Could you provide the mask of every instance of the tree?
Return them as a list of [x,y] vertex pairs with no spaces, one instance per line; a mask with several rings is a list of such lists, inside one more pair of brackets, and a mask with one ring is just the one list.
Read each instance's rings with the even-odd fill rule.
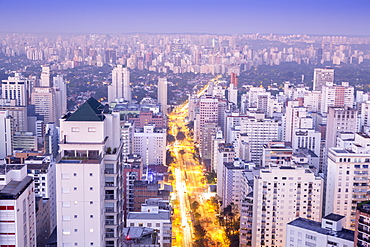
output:
[[170,134],[167,134],[167,141],[169,144],[175,142],[175,140],[176,140],[174,136]]
[[180,131],[180,132],[177,133],[176,138],[176,139],[181,141],[185,139],[186,137],[184,133]]

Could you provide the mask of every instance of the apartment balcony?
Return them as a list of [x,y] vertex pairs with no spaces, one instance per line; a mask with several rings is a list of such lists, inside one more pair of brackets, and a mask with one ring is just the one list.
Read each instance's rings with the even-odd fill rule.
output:
[[110,213],[114,213],[117,211],[113,208],[109,207],[110,208],[106,207],[105,210],[105,212]]
[[105,220],[105,225],[109,225],[112,226],[117,225],[117,223],[116,225],[113,219],[111,220]]
[[105,200],[116,200],[114,195],[112,195],[108,194],[108,196],[106,193],[105,198]]
[[105,187],[117,187],[117,184],[116,186],[114,182],[105,182]]
[[102,157],[100,156],[91,156],[87,157],[81,156],[71,156],[71,155],[60,157],[62,156],[58,155],[56,161],[57,159],[57,163],[70,163],[77,164],[75,163],[86,164],[100,164],[102,160]]
[[113,233],[106,233],[105,236],[107,238],[115,238],[115,234]]

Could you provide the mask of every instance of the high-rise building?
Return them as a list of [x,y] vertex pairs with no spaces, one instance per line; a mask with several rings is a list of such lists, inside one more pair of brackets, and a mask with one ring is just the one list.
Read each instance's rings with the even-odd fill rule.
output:
[[[301,166],[291,167],[293,166],[271,166],[267,168],[256,168],[244,173],[245,180],[253,180],[242,184],[250,185],[254,188],[245,188],[242,190],[253,192],[249,203],[243,201],[241,210],[247,209],[243,207],[253,204],[249,213],[252,217],[241,217],[241,225],[245,226],[240,237],[241,242],[243,247],[248,245],[253,247],[264,246],[286,247],[286,225],[291,221],[299,217],[310,219],[316,221],[320,221],[322,216],[322,207],[321,207],[323,191],[323,179],[317,176],[308,169]],[[246,239],[248,230],[251,232],[251,239]],[[248,218],[252,221],[248,223]]]
[[48,87],[52,86],[50,84],[50,67],[46,66],[42,66],[41,78],[40,79],[40,85],[38,86],[44,87]]
[[25,78],[19,73],[15,73],[14,77],[8,77],[8,79],[2,81],[2,98],[10,101],[13,100],[15,101],[15,106],[26,106],[28,103],[28,89],[29,81]]
[[345,217],[340,215],[334,214],[330,214],[324,217],[323,217],[321,222],[311,220],[303,218],[299,218],[292,221],[287,224],[286,234],[286,247],[292,247],[311,246],[330,247],[335,246],[350,247],[354,246],[354,231],[343,228],[343,222]]
[[370,226],[370,201],[367,201],[362,203],[358,204],[356,212],[356,221],[354,245],[355,247],[362,246],[366,247],[370,245],[370,240],[369,242],[370,234],[369,230]]
[[224,180],[223,182],[224,174],[223,176],[224,170],[224,163],[230,163],[234,161],[235,155],[235,150],[233,145],[228,143],[221,143],[218,145],[217,162],[217,169],[215,170],[217,174],[217,195],[221,198],[225,197],[224,196]]
[[60,128],[61,137],[60,146],[60,156],[56,164],[56,195],[58,247],[67,246],[108,246],[113,247],[120,246],[121,229],[123,225],[122,171],[122,143],[120,139],[120,122],[119,113],[115,112],[111,113],[107,107],[105,107],[93,98],[90,98],[73,113],[67,115],[61,119]]
[[165,114],[167,114],[168,108],[167,102],[168,92],[168,85],[167,78],[163,77],[165,78],[159,78],[158,81],[158,85],[157,90],[158,90],[157,94],[158,104],[162,105],[161,106],[161,111]]
[[348,82],[342,82],[342,85],[335,85],[330,82],[328,82],[324,84],[323,83],[321,91],[322,90],[320,110],[321,114],[325,114],[329,111],[329,107],[348,107],[352,108],[354,104],[354,87],[350,86]]
[[27,114],[27,106],[16,106],[14,101],[10,100],[10,101],[3,99],[5,100],[0,100],[0,111],[8,111],[10,116],[12,116],[13,120],[13,125],[14,131],[18,132],[21,131],[27,131],[28,129]]
[[130,83],[130,74],[129,70],[121,65],[117,65],[117,67],[113,69],[112,74],[112,84],[108,86],[108,100],[109,102],[113,102],[117,99],[123,99],[130,102],[132,99],[132,95]]
[[0,165],[0,227],[1,231],[0,238],[0,244],[4,246],[23,246],[36,247],[36,225],[35,202],[34,182],[32,178],[27,175],[27,167],[24,165]]
[[353,229],[355,228],[356,218],[356,204],[369,200],[368,192],[370,189],[369,181],[370,177],[368,170],[369,170],[370,156],[370,136],[363,133],[355,133],[355,139],[349,149],[341,148],[329,148],[327,163],[327,178],[325,214],[333,213],[346,216],[344,224],[345,228]]
[[279,124],[277,120],[270,118],[265,118],[263,113],[259,114],[255,114],[255,116],[246,116],[230,115],[226,117],[226,135],[225,139],[227,143],[240,143],[239,139],[243,139],[243,143],[248,143],[248,156],[243,158],[248,160],[252,160],[258,166],[262,160],[263,145],[271,141],[278,140],[278,132]]
[[12,149],[13,151],[12,144],[12,138],[14,133],[13,126],[13,120],[8,111],[0,111],[0,157],[1,159],[6,157],[7,156],[12,154]]
[[57,126],[59,126],[59,120],[63,115],[67,113],[67,91],[66,84],[63,78],[63,76],[58,75],[55,77],[53,77],[53,90],[55,101],[56,121]]
[[314,71],[313,86],[313,90],[318,90],[319,92],[322,88],[322,85],[325,85],[327,81],[333,83],[334,81],[334,69],[328,68],[329,69],[315,68]]
[[166,128],[157,128],[153,125],[147,125],[142,128],[135,128],[133,146],[133,153],[141,155],[143,163],[146,167],[150,164],[155,164],[162,165],[166,164]]
[[171,247],[172,235],[172,227],[171,214],[168,206],[164,208],[160,206],[161,202],[161,199],[151,198],[146,200],[146,203],[141,205],[141,212],[129,212],[127,218],[127,226],[132,227],[141,227],[143,226],[157,230],[158,241],[161,247]]
[[56,99],[54,96],[53,88],[49,87],[34,87],[31,96],[31,104],[35,105],[35,112],[40,115],[44,116],[44,122],[47,123],[52,122],[56,122],[57,118],[56,113]]

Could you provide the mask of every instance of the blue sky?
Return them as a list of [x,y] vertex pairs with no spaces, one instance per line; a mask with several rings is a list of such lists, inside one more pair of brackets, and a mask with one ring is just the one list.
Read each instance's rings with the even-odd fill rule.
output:
[[139,32],[162,33],[211,33],[228,34],[251,33],[311,34],[346,35],[370,35],[370,0],[239,0],[129,0],[22,0],[0,0],[0,32],[41,32],[64,33],[134,33]]

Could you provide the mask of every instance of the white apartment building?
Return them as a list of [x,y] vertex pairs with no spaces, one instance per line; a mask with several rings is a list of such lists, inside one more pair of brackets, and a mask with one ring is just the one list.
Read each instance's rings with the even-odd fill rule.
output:
[[329,107],[348,107],[352,108],[354,104],[354,87],[350,86],[348,82],[342,82],[342,85],[335,85],[331,82],[327,82],[327,83],[322,85],[322,90],[320,111],[322,115],[328,112]]
[[129,70],[121,65],[117,65],[117,67],[112,70],[112,84],[108,86],[108,100],[109,102],[113,102],[117,99],[121,99],[122,98],[127,101],[131,101],[131,95],[130,78],[130,74]]
[[236,158],[233,162],[225,162],[223,166],[223,170],[222,174],[223,176],[222,180],[223,186],[222,184],[223,189],[222,204],[224,208],[231,204],[233,204],[240,209],[241,204],[242,192],[243,187],[241,186],[243,177],[242,173],[247,169],[254,168],[255,164],[251,162],[247,162]]
[[142,157],[143,164],[146,166],[150,164],[155,164],[162,165],[166,164],[166,128],[155,128],[155,125],[145,125],[144,128],[135,128],[133,146],[133,153],[138,154]]
[[235,155],[235,151],[233,145],[228,143],[220,143],[218,146],[218,150],[217,155],[218,153],[217,162],[217,167],[216,171],[217,175],[217,195],[221,198],[223,198],[224,192],[224,180],[223,182],[224,174],[223,176],[224,170],[224,163],[229,163],[234,161]]
[[319,92],[322,88],[322,84],[323,86],[326,82],[330,82],[333,83],[334,81],[334,69],[330,68],[325,69],[321,68],[315,68],[314,71],[313,86],[313,90],[318,90]]
[[0,98],[0,111],[8,111],[13,120],[13,128],[15,132],[26,131],[28,130],[27,113],[27,106],[16,106],[14,100],[1,100]]
[[167,78],[159,78],[158,81],[157,94],[158,104],[162,105],[161,106],[161,112],[164,112],[162,113],[167,114],[168,108],[167,101],[167,97],[168,85]]
[[238,139],[243,138],[248,143],[249,159],[253,161],[258,166],[262,160],[263,145],[269,142],[274,140],[278,140],[279,124],[277,120],[269,118],[265,118],[263,114],[257,114],[254,116],[227,116],[226,121],[227,135],[225,139],[227,143],[239,143]]
[[306,107],[309,112],[320,112],[321,106],[321,91],[309,91],[304,97],[304,99],[303,106]]
[[1,159],[6,157],[7,156],[12,154],[12,146],[13,126],[13,120],[8,111],[0,111],[0,157]]
[[63,76],[59,75],[55,76],[57,77],[53,77],[53,89],[55,100],[56,108],[55,106],[56,114],[56,123],[58,127],[59,125],[59,120],[63,115],[67,113],[67,89],[66,84],[63,78]]
[[35,109],[36,113],[41,115],[44,116],[44,122],[47,123],[52,122],[56,122],[57,117],[56,114],[56,98],[54,97],[54,93],[53,88],[49,87],[34,87],[31,96],[31,104],[35,105]]
[[50,67],[46,66],[41,66],[42,68],[42,70],[40,78],[40,86],[43,87],[50,87]]
[[331,147],[336,147],[336,141],[337,137],[340,132],[356,132],[358,129],[358,125],[357,110],[352,108],[344,107],[330,107],[328,112],[325,142],[325,147],[327,151]]
[[323,217],[321,222],[311,220],[302,218],[295,219],[287,224],[286,247],[300,247],[304,246],[313,247],[330,247],[334,246],[341,247],[354,247],[354,232],[350,230],[343,228],[343,221],[345,217],[340,215],[334,214],[330,214],[324,217]]
[[9,100],[15,100],[15,105],[18,106],[25,106],[27,105],[28,97],[28,93],[27,93],[29,81],[25,78],[19,73],[15,73],[14,77],[10,77],[9,76],[7,80],[2,80],[2,98]]
[[325,214],[333,213],[343,215],[346,217],[343,225],[347,228],[354,229],[356,216],[356,205],[364,201],[369,200],[369,195],[370,187],[369,182],[370,176],[369,172],[370,158],[370,136],[363,133],[356,133],[354,143],[351,145],[352,149],[336,148],[330,148],[328,153],[327,168],[328,169],[327,176],[326,201]]
[[[249,218],[245,215],[242,220],[243,224],[243,229],[241,237],[241,242],[245,244],[249,242],[253,247],[268,246],[284,247],[286,243],[286,227],[287,223],[299,217],[320,221],[322,212],[321,206],[323,191],[323,179],[315,176],[313,172],[301,166],[292,167],[290,166],[271,166],[267,168],[253,169],[250,175],[245,174],[245,177],[253,180],[253,188],[248,188],[248,183],[243,183],[247,185],[246,191],[252,190],[252,194],[249,198],[249,203],[245,201],[247,198],[243,198],[244,207],[250,205]],[[250,239],[246,239],[249,235]]]
[[32,177],[27,176],[27,167],[24,165],[1,165],[0,168],[0,246],[13,246],[36,247],[36,224],[35,201],[34,185]]
[[316,154],[318,156],[320,156],[321,144],[321,133],[317,131],[316,132],[313,128],[307,129],[301,128],[303,129],[296,129],[293,134],[292,139],[292,147],[294,150],[300,148],[306,148],[310,150]]
[[60,128],[61,137],[60,146],[60,156],[57,160],[56,167],[56,195],[58,247],[73,246],[100,246],[113,247],[120,246],[120,238],[123,221],[122,206],[122,181],[121,177],[122,163],[122,145],[120,139],[120,122],[119,113],[109,111],[94,98],[90,98],[73,113],[67,115],[61,119]]
[[127,156],[133,152],[134,130],[134,125],[132,122],[126,121],[121,121],[121,136],[123,144],[123,148],[122,152],[124,156]]
[[214,123],[218,123],[218,114],[219,100],[208,95],[209,96],[205,96],[199,100],[198,104],[199,108],[199,110],[195,116],[194,131],[194,139],[201,144],[203,142],[203,138],[202,131],[205,124]]
[[127,227],[146,227],[151,228],[157,230],[159,239],[158,240],[161,247],[171,247],[172,237],[172,227],[171,214],[168,209],[161,209],[158,205],[158,199],[156,200],[148,199],[146,204],[143,204],[141,208],[141,212],[129,212],[127,218]]

